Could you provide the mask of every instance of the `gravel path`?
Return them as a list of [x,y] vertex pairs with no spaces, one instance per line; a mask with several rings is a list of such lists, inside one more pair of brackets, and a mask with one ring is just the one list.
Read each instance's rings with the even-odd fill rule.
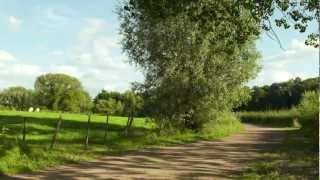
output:
[[182,145],[160,148],[162,149],[150,149],[132,152],[125,155],[106,156],[94,161],[79,164],[62,166],[55,168],[41,171],[30,174],[23,174],[12,177],[0,177],[0,179],[55,179],[59,180],[68,179],[75,179],[79,180],[86,179],[232,179],[238,175],[246,168],[246,164],[259,158],[259,152],[266,152],[278,146],[281,142],[285,134],[286,129],[280,128],[268,128],[249,125],[245,125],[246,131],[220,140],[210,141],[203,141]]

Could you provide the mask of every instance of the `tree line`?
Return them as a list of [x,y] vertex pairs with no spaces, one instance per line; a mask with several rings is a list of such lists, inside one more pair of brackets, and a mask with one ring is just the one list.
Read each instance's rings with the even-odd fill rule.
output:
[[143,106],[143,99],[138,95],[132,91],[127,91],[123,93],[115,92],[107,92],[106,90],[102,90],[93,100],[87,91],[85,91],[81,83],[77,78],[63,74],[57,74],[49,73],[37,77],[34,86],[34,90],[29,89],[22,87],[10,87],[1,91],[0,92],[0,107],[9,109],[20,110],[18,111],[27,110],[31,107],[39,107],[43,110],[70,112],[90,112],[99,113],[105,115],[134,116],[141,115],[141,109]]
[[319,78],[311,78],[304,80],[300,80],[302,79],[298,77],[289,81],[278,83],[274,83],[270,85],[260,86],[262,87],[255,86],[249,89],[251,97],[249,101],[245,104],[238,108],[236,110],[257,111],[270,110],[289,109],[299,104],[302,98],[304,92],[309,91],[318,91],[319,82]]

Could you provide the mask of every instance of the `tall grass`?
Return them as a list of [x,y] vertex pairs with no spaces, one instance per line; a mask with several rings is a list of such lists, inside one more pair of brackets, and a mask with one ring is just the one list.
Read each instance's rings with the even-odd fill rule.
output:
[[294,127],[299,126],[298,121],[299,115],[299,111],[298,113],[297,109],[294,108],[290,110],[266,111],[251,111],[246,112],[246,111],[237,113],[242,122],[251,123],[261,125],[265,125],[277,127]]

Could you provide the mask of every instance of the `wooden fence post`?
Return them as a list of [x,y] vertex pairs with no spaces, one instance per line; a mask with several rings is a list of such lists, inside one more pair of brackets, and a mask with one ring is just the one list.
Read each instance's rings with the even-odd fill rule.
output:
[[85,143],[85,149],[87,149],[89,145],[89,137],[90,129],[91,115],[91,111],[88,115],[87,130],[86,138]]
[[107,115],[106,122],[105,130],[104,143],[106,144],[108,134],[109,124],[109,115]]
[[26,117],[23,117],[23,127],[22,138],[23,144],[25,144],[26,138]]
[[130,112],[128,115],[127,124],[126,122],[125,133],[124,131],[126,137],[127,135],[128,137],[128,131],[130,120]]
[[56,127],[55,132],[52,139],[51,143],[50,148],[53,149],[54,145],[56,142],[58,134],[60,130],[60,128],[62,121],[62,113],[60,112],[58,121]]

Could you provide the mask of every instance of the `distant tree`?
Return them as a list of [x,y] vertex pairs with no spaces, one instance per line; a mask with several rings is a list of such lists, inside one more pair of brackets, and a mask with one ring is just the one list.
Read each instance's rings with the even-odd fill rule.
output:
[[298,105],[302,98],[304,92],[309,91],[317,91],[318,89],[319,78],[312,78],[304,80],[303,81],[299,78],[295,78],[285,82],[278,83],[274,83],[269,86],[267,85],[260,87],[255,86],[251,90],[251,100],[245,105],[241,106],[238,110],[267,110],[288,109]]
[[80,81],[74,77],[69,76],[64,74],[54,74],[50,73],[48,74],[42,75],[37,78],[35,84],[35,92],[39,105],[43,106],[51,110],[58,111],[58,110],[63,111],[79,112],[83,110],[87,110],[90,105],[90,98],[87,92],[83,88]]
[[80,106],[80,112],[91,112],[93,108],[93,103],[90,96],[88,92],[84,91],[83,91],[78,98],[79,98]]
[[17,110],[26,110],[31,106],[34,104],[34,95],[32,91],[33,90],[29,90],[23,87],[11,87],[4,90],[0,93],[0,104],[8,107],[13,108]]
[[123,109],[124,109],[122,101],[117,101],[116,104],[115,109],[115,113],[113,114],[118,115],[120,116],[123,115]]
[[94,99],[94,103],[96,104],[98,100],[102,100],[100,99],[106,100],[110,97],[108,92],[107,91],[103,89],[102,91],[98,93]]
[[134,116],[136,116],[139,111],[143,106],[143,99],[138,95],[131,91],[126,91],[124,94],[124,113],[127,114],[128,118],[127,125],[126,124],[125,134],[127,135],[131,128],[134,120]]
[[107,115],[107,116],[112,115],[115,113],[116,108],[117,104],[115,100],[111,98],[110,98],[106,100],[105,99],[101,99],[97,100],[97,102],[95,106],[96,111],[99,113],[101,113]]

